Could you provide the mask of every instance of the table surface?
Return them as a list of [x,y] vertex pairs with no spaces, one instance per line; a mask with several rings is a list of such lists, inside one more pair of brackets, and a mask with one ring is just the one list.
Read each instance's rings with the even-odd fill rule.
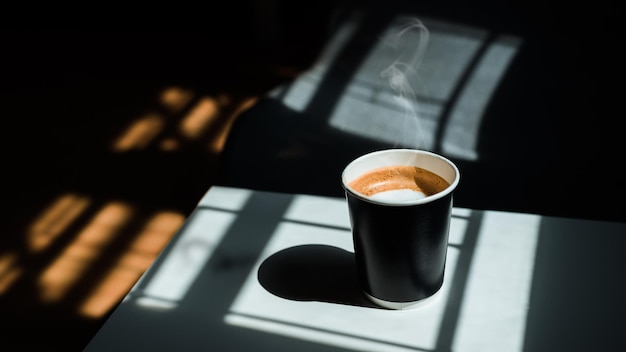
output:
[[264,192],[246,189],[212,186],[176,235],[111,315],[84,351],[259,351],[483,351],[626,350],[624,339],[626,308],[623,297],[626,238],[626,224],[497,211],[481,211],[454,207],[453,212],[444,286],[430,303],[413,310],[387,310],[374,306],[363,297],[356,280],[350,224],[345,199],[307,195]]

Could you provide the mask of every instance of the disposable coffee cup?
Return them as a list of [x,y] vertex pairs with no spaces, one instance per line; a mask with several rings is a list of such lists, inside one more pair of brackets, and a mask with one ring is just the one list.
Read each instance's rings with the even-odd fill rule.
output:
[[410,309],[418,307],[428,301],[440,290],[443,284],[454,190],[459,183],[460,173],[454,163],[442,156],[428,151],[412,149],[386,149],[360,156],[348,164],[342,172],[342,183],[345,193],[350,217],[359,282],[364,293],[374,304],[391,309]]

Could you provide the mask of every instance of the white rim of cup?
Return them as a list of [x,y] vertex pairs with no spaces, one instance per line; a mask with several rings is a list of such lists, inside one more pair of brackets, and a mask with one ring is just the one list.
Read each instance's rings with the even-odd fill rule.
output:
[[[456,165],[447,158],[435,153],[429,151],[418,149],[405,149],[400,148],[396,149],[387,149],[370,152],[359,157],[347,164],[342,173],[342,182],[343,188],[355,196],[368,202],[378,204],[390,206],[406,206],[423,204],[431,202],[444,197],[451,193],[457,186],[460,179],[460,173]],[[447,188],[438,193],[415,200],[400,201],[392,202],[381,201],[372,199],[352,189],[348,184],[346,177],[346,173],[351,167],[365,159],[374,157],[388,153],[405,153],[426,155],[445,162],[454,172],[455,177]],[[440,174],[421,165],[403,164],[424,168],[441,176]],[[403,165],[395,163],[396,164],[382,165],[370,169],[366,171],[374,170],[379,167],[398,165]]]

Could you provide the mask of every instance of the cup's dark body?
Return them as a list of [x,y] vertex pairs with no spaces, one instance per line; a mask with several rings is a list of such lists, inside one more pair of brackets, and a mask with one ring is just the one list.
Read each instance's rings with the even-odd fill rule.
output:
[[384,205],[366,200],[350,192],[346,191],[353,236],[355,254],[359,279],[363,290],[372,297],[389,302],[415,302],[431,296],[439,290],[443,283],[452,206],[452,193],[428,203],[396,206]]
[[[453,162],[440,155],[428,151],[413,149],[388,149],[369,153],[356,158],[345,167],[342,176],[342,184],[345,190],[351,224],[358,275],[363,290],[370,300],[380,306],[393,309],[408,309],[420,306],[441,289],[444,279],[449,231],[453,201],[453,193],[460,180],[459,170]],[[415,185],[421,190],[432,189],[435,184],[446,187],[419,197],[405,191]],[[425,170],[446,181],[442,182],[436,177],[415,176],[411,167],[407,175],[405,165]],[[365,194],[378,189],[382,190],[366,196]],[[386,193],[389,189],[395,193]]]

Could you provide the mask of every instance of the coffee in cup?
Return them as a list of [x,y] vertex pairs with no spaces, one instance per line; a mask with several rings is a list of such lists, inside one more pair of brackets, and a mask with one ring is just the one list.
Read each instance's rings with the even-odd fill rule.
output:
[[392,201],[402,201],[414,199],[418,199],[433,195],[444,190],[450,186],[450,183],[438,175],[421,167],[408,165],[394,165],[378,168],[367,172],[353,180],[348,184],[352,189],[359,193],[374,200],[394,202]]

